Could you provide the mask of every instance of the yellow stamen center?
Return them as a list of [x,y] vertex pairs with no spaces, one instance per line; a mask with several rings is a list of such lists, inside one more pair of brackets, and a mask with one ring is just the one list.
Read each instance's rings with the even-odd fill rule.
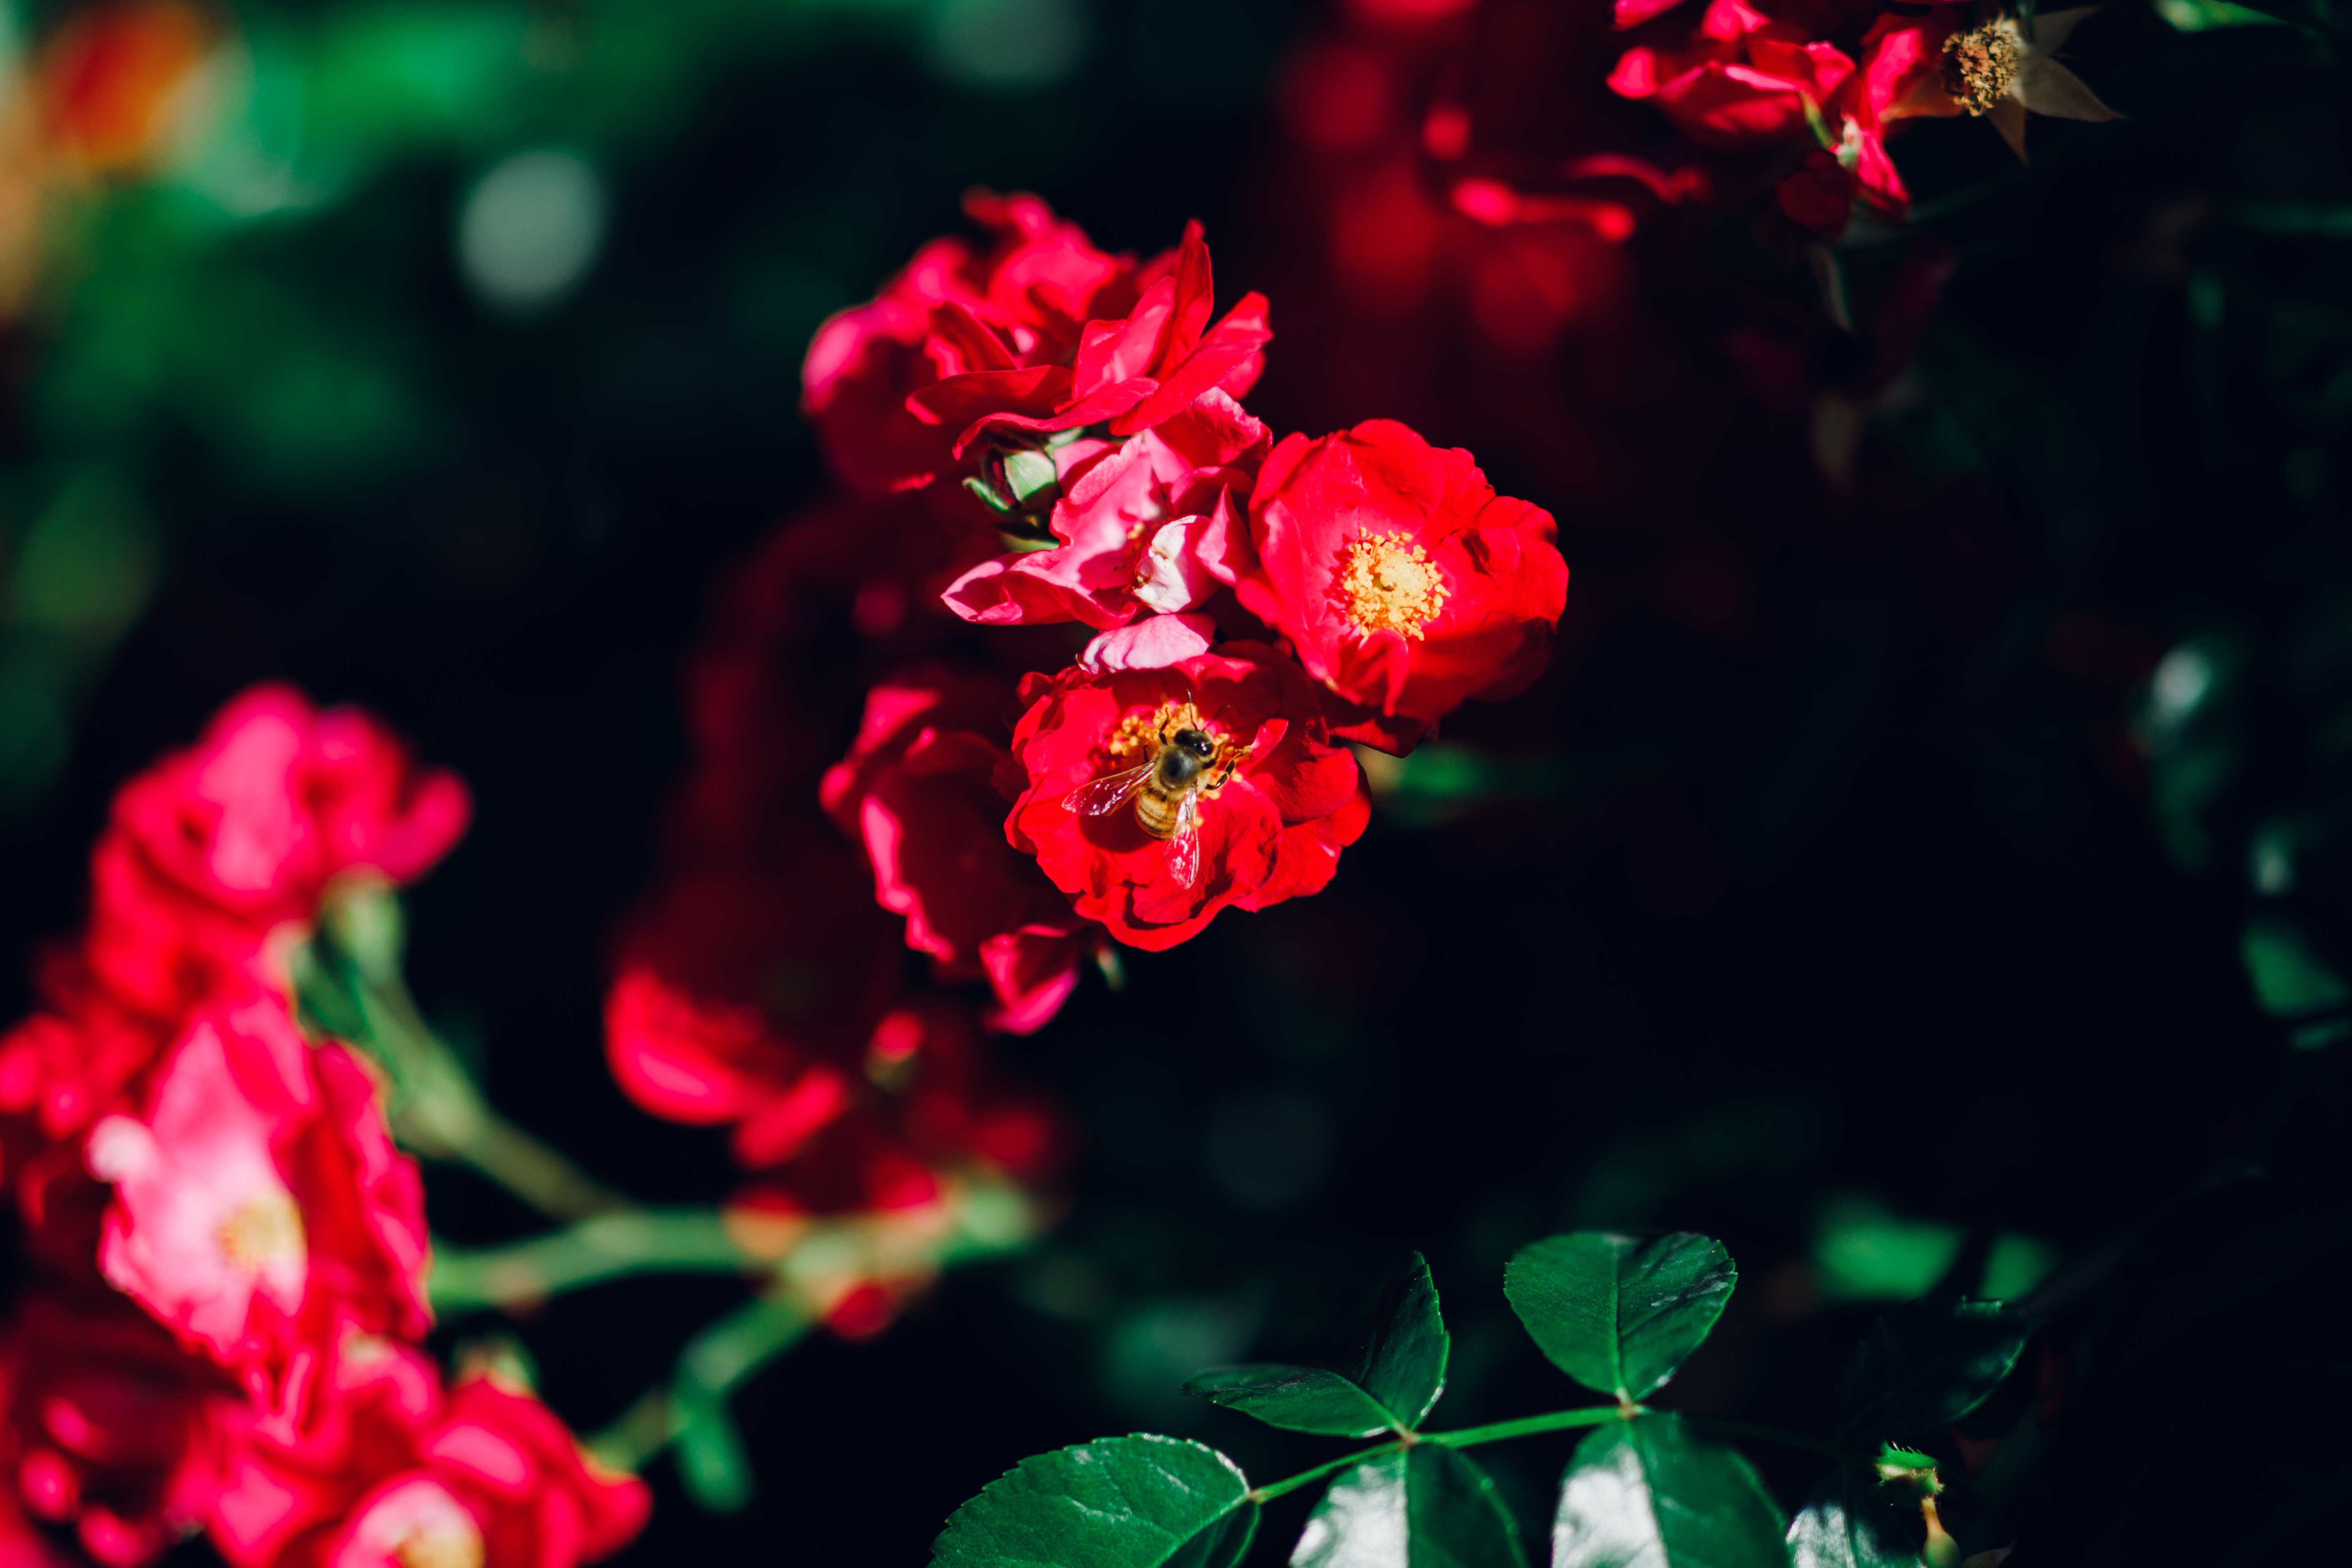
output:
[[1394,630],[1413,640],[1423,637],[1426,625],[1439,616],[1449,595],[1443,574],[1419,543],[1402,531],[1366,532],[1349,546],[1336,585],[1348,616],[1366,631]]
[[1234,752],[1233,737],[1201,719],[1194,703],[1168,701],[1148,715],[1134,711],[1122,716],[1103,742],[1103,749],[1113,761],[1132,764],[1157,757],[1164,737],[1189,729],[1206,734],[1215,742],[1216,753],[1203,767],[1213,782],[1202,783],[1199,793],[1205,798],[1214,798],[1230,777],[1229,760],[1236,766],[1253,752],[1255,744]]
[[233,1212],[222,1224],[217,1238],[223,1253],[233,1267],[255,1273],[272,1264],[303,1257],[306,1242],[300,1212],[289,1196],[276,1193],[252,1200]]
[[1945,89],[1969,116],[1981,116],[2008,96],[2018,74],[2021,52],[2013,25],[1995,20],[1956,34],[1944,42],[1942,68]]
[[464,1521],[446,1520],[413,1531],[398,1543],[392,1554],[402,1568],[485,1568],[486,1548],[478,1531]]

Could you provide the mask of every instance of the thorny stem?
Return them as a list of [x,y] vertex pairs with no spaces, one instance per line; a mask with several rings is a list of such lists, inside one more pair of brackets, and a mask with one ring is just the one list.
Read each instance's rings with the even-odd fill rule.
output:
[[[1585,1406],[1445,1432],[1414,1434],[1369,1447],[1251,1490],[1249,1499],[1262,1505],[1365,1460],[1423,1443],[1459,1448],[1559,1430],[1600,1426],[1612,1420],[1634,1420],[1652,1412],[1639,1404]],[[1699,1429],[1726,1436],[1738,1436],[1802,1448],[1827,1455],[1849,1466],[1868,1468],[1872,1461],[1829,1442],[1781,1429],[1708,1417],[1685,1416],[1685,1420]]]

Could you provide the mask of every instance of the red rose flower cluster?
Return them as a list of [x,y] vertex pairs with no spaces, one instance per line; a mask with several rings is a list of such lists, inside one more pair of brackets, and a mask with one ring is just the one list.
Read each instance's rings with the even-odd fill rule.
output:
[[[1265,300],[1249,293],[1218,317],[1209,253],[1196,223],[1172,250],[1144,261],[1101,252],[1034,198],[974,197],[969,210],[994,237],[985,248],[945,239],[817,334],[805,370],[807,402],[839,475],[853,486],[930,491],[940,515],[1002,545],[947,587],[947,608],[975,626],[1076,627],[1095,635],[1034,661],[1009,740],[940,676],[877,687],[851,758],[826,779],[826,805],[865,845],[884,905],[909,915],[909,942],[951,965],[1024,938],[1034,953],[1074,912],[1124,943],[1162,949],[1196,932],[1226,906],[1255,909],[1323,887],[1368,815],[1348,740],[1404,752],[1465,699],[1511,695],[1539,673],[1564,605],[1567,574],[1547,512],[1497,497],[1466,453],[1434,448],[1406,426],[1379,420],[1320,439],[1274,435],[1244,407],[1270,337]],[[1032,864],[1004,864],[996,835]]]
[[432,867],[466,828],[468,796],[453,774],[418,767],[397,741],[364,713],[317,710],[292,689],[265,686],[231,702],[194,749],[169,756],[123,787],[92,859],[91,910],[81,938],[46,955],[37,978],[44,1008],[0,1041],[0,1175],[13,1190],[38,1270],[0,1335],[0,1536],[37,1561],[46,1549],[31,1521],[70,1529],[84,1551],[105,1564],[141,1563],[200,1531],[238,1568],[416,1562],[562,1568],[627,1540],[646,1509],[639,1483],[591,1468],[557,1419],[529,1394],[476,1377],[445,1391],[434,1365],[411,1348],[428,1328],[422,1190],[415,1166],[392,1145],[376,1072],[348,1045],[308,1037],[293,1017],[289,961],[339,889],[407,881]]
[[1943,0],[1890,9],[1870,0],[1710,0],[1692,17],[1696,0],[1618,0],[1616,26],[1635,30],[1635,43],[1619,57],[1608,84],[1620,95],[1656,105],[1694,143],[1738,153],[1801,151],[1801,162],[1779,178],[1780,208],[1802,227],[1832,237],[1844,232],[1857,203],[1893,219],[1906,215],[1910,197],[1886,149],[1885,135],[1897,121],[1925,116],[1987,116],[2021,156],[2026,111],[2101,121],[2111,113],[2053,56],[2087,10],[2063,11],[2020,23],[1997,4]]
[[[851,497],[793,520],[725,588],[688,681],[695,763],[670,816],[664,875],[621,933],[607,1007],[608,1054],[623,1089],[656,1115],[724,1128],[751,1180],[737,1207],[749,1219],[863,1214],[931,1224],[973,1177],[1037,1179],[1059,1142],[1046,1112],[997,1086],[985,1036],[1042,1027],[1114,942],[1157,950],[1193,936],[1226,907],[1254,910],[1323,888],[1370,816],[1351,740],[1404,752],[1465,698],[1507,696],[1540,672],[1567,579],[1547,513],[1496,496],[1470,458],[1383,421],[1326,437],[1276,439],[1244,406],[1270,337],[1265,300],[1247,294],[1220,315],[1200,226],[1152,259],[1105,253],[1033,196],[973,196],[966,205],[983,237],[935,240],[868,300],[821,327],[804,364],[805,407]],[[917,1279],[846,1281],[832,1321],[849,1333],[877,1329]]]

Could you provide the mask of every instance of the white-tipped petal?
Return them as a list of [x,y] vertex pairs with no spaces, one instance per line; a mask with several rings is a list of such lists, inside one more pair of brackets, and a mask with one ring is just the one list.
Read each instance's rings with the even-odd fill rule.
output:
[[2022,61],[2011,95],[2025,109],[2043,115],[2088,121],[2104,121],[2118,118],[2065,66],[2041,54],[2031,54]]
[[1984,117],[2000,134],[2022,163],[2026,158],[2025,135],[2028,110],[2024,103],[2011,98],[1996,102]]

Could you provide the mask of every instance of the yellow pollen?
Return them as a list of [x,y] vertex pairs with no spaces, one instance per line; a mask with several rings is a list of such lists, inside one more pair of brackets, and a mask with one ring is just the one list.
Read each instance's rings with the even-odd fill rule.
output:
[[1131,764],[1156,758],[1166,736],[1173,736],[1179,730],[1192,729],[1206,734],[1216,743],[1216,755],[1204,765],[1204,774],[1213,774],[1215,782],[1202,784],[1199,793],[1205,798],[1214,798],[1231,774],[1225,764],[1231,759],[1236,766],[1254,751],[1255,742],[1235,753],[1232,736],[1201,719],[1194,703],[1168,701],[1148,715],[1133,711],[1121,717],[1102,744],[1111,761]]
[[447,1521],[419,1528],[407,1534],[391,1553],[402,1568],[483,1568],[486,1559],[485,1545],[478,1530],[467,1523]]
[[1402,531],[1364,533],[1348,547],[1336,586],[1349,618],[1366,631],[1394,630],[1413,640],[1423,637],[1425,626],[1440,615],[1449,594],[1443,574],[1421,545]]
[[1124,762],[1140,760],[1146,753],[1156,754],[1160,743],[1159,733],[1172,719],[1178,705],[1172,702],[1162,704],[1157,711],[1149,715],[1132,712],[1123,716],[1105,741],[1104,749],[1112,759]]
[[1981,116],[2007,96],[2017,77],[2021,58],[2014,25],[1997,20],[1958,33],[1946,40],[1942,52],[1943,83],[1948,93],[1969,116]]
[[300,1212],[289,1195],[278,1194],[257,1198],[236,1209],[221,1225],[217,1238],[225,1258],[236,1268],[253,1273],[276,1262],[302,1258],[306,1242]]

